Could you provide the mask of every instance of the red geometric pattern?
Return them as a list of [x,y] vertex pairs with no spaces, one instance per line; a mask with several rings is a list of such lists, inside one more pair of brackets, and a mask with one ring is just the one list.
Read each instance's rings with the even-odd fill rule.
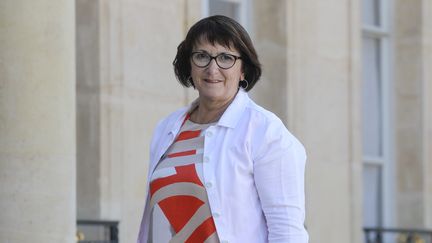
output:
[[[175,232],[177,233],[182,230],[185,225],[190,221],[200,207],[207,203],[194,196],[188,195],[180,195],[174,193],[174,194],[162,199],[158,204],[167,219]],[[174,167],[177,174],[155,179],[150,184],[150,196],[152,197],[159,190],[167,186],[177,184],[175,183],[187,182],[195,184],[205,189],[197,173],[195,165],[195,161],[190,161],[191,164],[176,166]],[[188,243],[194,243],[203,242],[217,231],[212,217],[209,214],[206,219],[202,218],[204,221],[199,226],[194,229],[192,233],[186,241]],[[174,143],[199,137],[201,133],[201,129],[196,131],[184,131],[180,133]],[[166,158],[172,158],[193,155],[197,153],[196,149],[191,149],[189,150],[168,154]]]
[[181,132],[178,136],[175,141],[176,142],[189,139],[198,137],[200,135],[201,131],[202,130],[198,130],[196,131],[187,131]]
[[192,155],[196,154],[196,150],[190,150],[188,151],[178,152],[176,153],[168,154],[167,157],[170,158],[178,157],[183,156]]
[[194,197],[188,196],[173,196],[163,200],[158,204],[166,216],[171,225],[177,234],[184,226],[204,202]]
[[174,167],[177,173],[174,175],[168,176],[163,178],[159,178],[152,181],[150,185],[150,191],[151,197],[158,190],[163,187],[172,184],[180,182],[189,182],[194,183],[198,185],[203,186],[196,172],[194,163],[189,165],[181,166]]
[[214,218],[210,217],[199,226],[186,241],[186,243],[191,243],[204,242],[209,236],[213,234],[216,230],[213,219]]

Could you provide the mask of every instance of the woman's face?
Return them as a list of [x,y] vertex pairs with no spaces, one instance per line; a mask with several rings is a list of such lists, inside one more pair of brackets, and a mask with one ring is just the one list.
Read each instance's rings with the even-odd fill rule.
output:
[[[218,66],[215,59],[212,59],[208,66],[204,67],[199,67],[194,64],[191,58],[191,76],[195,86],[199,93],[200,99],[207,99],[208,101],[223,102],[227,102],[233,98],[236,94],[239,86],[239,81],[244,79],[244,74],[242,70],[242,64],[241,59],[237,59],[232,67],[228,69],[223,69]],[[211,56],[216,56],[222,53],[230,54],[236,56],[240,56],[239,52],[234,49],[230,49],[216,43],[212,46],[208,41],[202,40],[193,47],[192,52],[198,52],[207,53]]]

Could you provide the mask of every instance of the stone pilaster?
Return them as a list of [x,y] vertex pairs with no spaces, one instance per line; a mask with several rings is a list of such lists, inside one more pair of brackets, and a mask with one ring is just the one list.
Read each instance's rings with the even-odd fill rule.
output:
[[[276,0],[274,1],[254,1],[253,7],[254,11],[251,18],[253,22],[250,33],[252,37],[262,65],[263,72],[262,77],[251,92],[251,94],[258,104],[271,110],[277,115],[286,123],[287,121],[288,99],[287,95],[288,77],[288,64],[287,41],[288,37],[287,22],[287,11],[286,7],[287,1],[283,0]],[[260,16],[266,16],[261,18]]]
[[135,242],[145,201],[149,142],[156,124],[159,120],[171,112],[185,105],[196,95],[192,89],[185,91],[177,81],[174,75],[172,64],[179,43],[185,38],[185,30],[199,18],[200,10],[199,0],[165,0],[161,1],[119,0],[105,1],[79,0],[77,5],[78,27],[78,111],[78,158],[83,159],[78,162],[78,216],[115,220],[120,220],[120,241],[125,242]]
[[56,243],[60,242],[71,243],[75,242],[76,216],[76,200],[75,191],[76,187],[75,122],[75,22],[74,1],[24,0],[5,0],[0,2],[0,160],[0,242],[17,243],[49,242]]
[[395,48],[395,114],[395,147],[397,177],[396,193],[397,221],[398,226],[411,228],[416,227],[422,228],[424,225],[425,214],[424,213],[425,204],[424,190],[425,188],[424,165],[422,157],[423,146],[422,141],[422,116],[423,111],[422,92],[424,80],[422,76],[422,65],[423,61],[422,44],[422,11],[421,0],[406,1],[398,0],[395,3]]
[[306,1],[286,1],[287,62],[286,69],[287,124],[291,131],[304,143],[308,153],[306,180],[307,211],[308,215],[306,224],[311,235],[311,242],[362,242],[361,193],[361,162],[360,104],[361,82],[359,72],[361,59],[359,54],[361,37],[360,22],[360,1],[356,0]]
[[425,165],[424,176],[426,181],[425,184],[425,227],[431,229],[432,227],[432,154],[432,2],[428,0],[422,0],[422,27],[423,39],[422,43],[423,63],[422,69],[424,82],[423,89],[423,124],[424,128],[423,135],[423,158]]

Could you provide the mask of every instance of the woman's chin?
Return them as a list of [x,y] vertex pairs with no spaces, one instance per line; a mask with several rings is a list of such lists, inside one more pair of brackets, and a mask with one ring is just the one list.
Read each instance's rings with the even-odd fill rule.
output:
[[226,99],[226,95],[223,91],[219,90],[205,90],[207,91],[203,91],[199,92],[199,96],[201,99],[205,99],[211,101],[215,101],[222,100]]

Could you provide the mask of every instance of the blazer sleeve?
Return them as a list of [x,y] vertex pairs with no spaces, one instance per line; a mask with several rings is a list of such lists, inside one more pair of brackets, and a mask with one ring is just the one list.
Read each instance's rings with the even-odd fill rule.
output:
[[254,177],[255,183],[266,220],[268,232],[268,241],[271,243],[281,242],[288,243],[308,243],[308,234],[304,226],[305,212],[304,180],[306,156],[305,150],[303,146],[285,127],[281,121],[278,119],[266,123],[261,132],[257,133],[257,143],[254,159]]

